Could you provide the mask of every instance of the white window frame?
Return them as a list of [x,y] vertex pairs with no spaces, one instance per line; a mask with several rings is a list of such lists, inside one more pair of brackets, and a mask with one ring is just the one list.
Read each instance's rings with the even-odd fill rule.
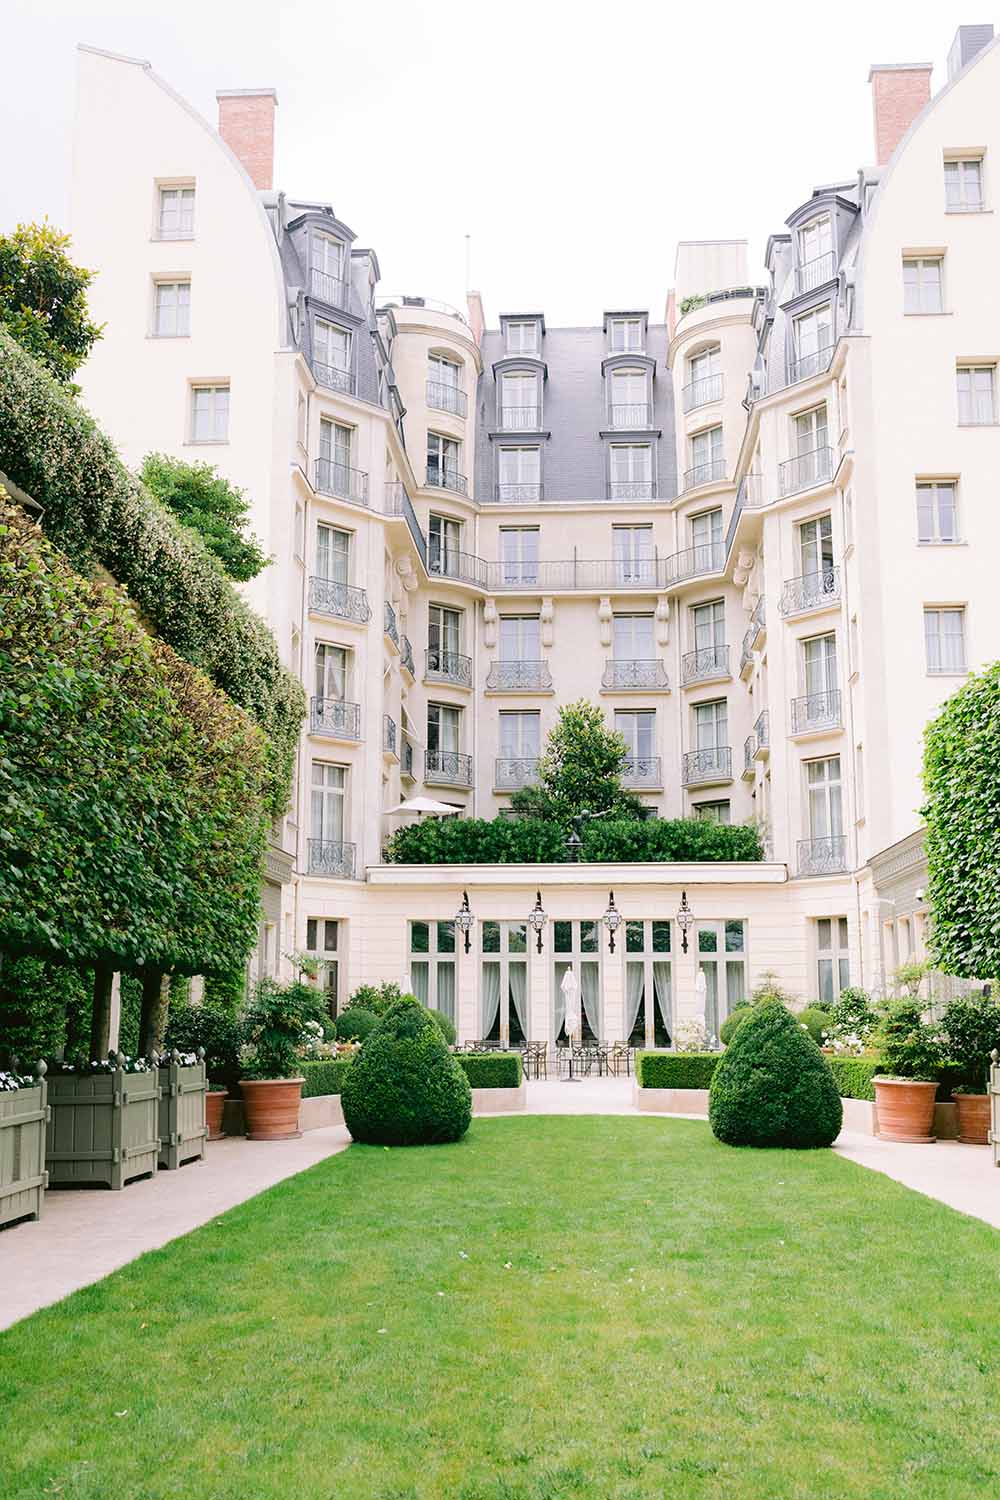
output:
[[539,576],[539,551],[540,527],[499,527],[500,545],[504,583],[515,583],[532,584],[537,583]]
[[[347,800],[349,773],[349,766],[319,758],[311,762],[310,791],[310,837],[314,842],[345,843],[344,835],[347,824]],[[338,837],[332,839],[329,835],[332,828],[338,831]],[[328,777],[331,771],[339,774],[340,779]]]
[[[967,674],[966,605],[933,605],[923,607],[926,664],[927,673],[934,676]],[[957,650],[945,643],[958,641]]]
[[540,334],[538,320],[514,320],[506,323],[504,327],[505,352],[508,357],[539,357]]
[[[572,968],[577,978],[582,1031],[586,1036],[591,1030],[583,1000],[581,977],[582,965],[595,964],[597,969],[596,997],[599,1015],[597,1040],[601,1040],[604,1027],[603,992],[603,961],[602,924],[598,918],[577,919],[559,918],[552,922],[553,994],[557,995],[566,968]],[[561,950],[556,947],[558,930],[565,925],[570,926],[570,948]],[[584,948],[582,930],[585,926],[593,940],[593,947]],[[556,1041],[558,1037],[555,1027],[555,1011],[550,1020],[550,1040]]]
[[500,662],[533,662],[541,659],[541,623],[539,614],[504,614],[499,617],[497,641]]
[[[189,443],[199,445],[214,445],[225,444],[230,441],[229,431],[231,386],[228,381],[211,382],[192,382],[189,387],[190,395],[190,428]],[[215,430],[212,436],[201,435],[199,431],[199,397],[207,393],[209,397],[208,407],[210,419],[209,425]]]
[[640,318],[613,318],[609,320],[608,331],[609,350],[611,354],[632,354],[645,352],[645,335],[644,320]]
[[958,422],[960,426],[997,425],[997,367],[995,362],[963,363],[956,366],[956,378],[958,409]]
[[814,918],[814,939],[816,958],[817,1001],[820,1005],[831,1004],[838,999],[842,989],[848,988],[850,984],[849,924],[846,915]]
[[958,508],[958,484],[955,479],[945,480],[917,480],[915,488],[918,544],[923,546],[940,545],[955,545],[960,539]]
[[165,182],[157,184],[156,201],[156,238],[160,240],[186,240],[194,238],[194,222],[196,198],[196,185],[192,180],[178,182]]
[[982,154],[947,155],[944,162],[945,206],[947,213],[982,212],[986,205],[985,160]]
[[[675,1026],[672,961],[673,934],[672,923],[669,918],[646,919],[628,919],[623,925],[621,940],[623,946],[626,971],[626,995],[629,981],[628,970],[633,965],[643,967],[643,1007],[644,1038],[640,1044],[650,1048],[659,1045],[673,1045]],[[665,1021],[658,1005],[655,990],[654,965],[666,969],[669,1023]],[[666,946],[655,947],[657,937],[661,942],[665,936]],[[623,1042],[630,1042],[632,1037],[622,1037]],[[666,1042],[658,1041],[657,1032]]]
[[[696,923],[695,944],[698,968],[706,977],[706,1003],[705,1024],[710,1036],[718,1040],[721,1025],[736,1006],[747,998],[747,921],[740,918],[717,920],[700,920]],[[714,946],[710,946],[704,939],[714,939]]]
[[[410,919],[407,929],[408,947],[408,968],[413,992],[420,1001],[430,1009],[439,1010],[457,1025],[458,983],[458,943],[454,919]],[[419,949],[414,942],[414,927],[426,927],[428,934],[427,950]],[[451,971],[450,996],[440,982],[442,968]],[[417,965],[426,965],[425,983],[418,975]]]
[[[842,768],[840,755],[835,755],[803,761],[803,773],[805,784],[806,815],[810,841],[844,837]],[[822,776],[813,774],[822,768]]]
[[[155,279],[153,286],[153,304],[152,337],[166,339],[191,337],[191,279],[187,277]],[[172,301],[168,301],[167,293],[171,294]],[[172,321],[173,327],[163,326]]]
[[902,261],[903,283],[903,311],[905,316],[929,316],[942,314],[944,310],[944,257],[940,255],[915,256],[904,256]]
[[[479,923],[479,980],[477,1029],[481,1027],[484,972],[486,965],[497,965],[500,970],[499,1005],[496,1025],[500,1044],[505,1045],[509,1042],[511,1016],[516,1020],[516,1011],[511,994],[510,979],[510,968],[523,968],[525,987],[525,1020],[530,1030],[531,1008],[531,994],[529,942],[529,930],[526,922],[488,918]],[[486,947],[487,929],[491,936],[496,929],[497,945],[495,949]],[[486,1040],[493,1037],[492,1027],[488,1039],[477,1035],[475,1040]],[[526,1033],[523,1040],[528,1041],[529,1037]]]

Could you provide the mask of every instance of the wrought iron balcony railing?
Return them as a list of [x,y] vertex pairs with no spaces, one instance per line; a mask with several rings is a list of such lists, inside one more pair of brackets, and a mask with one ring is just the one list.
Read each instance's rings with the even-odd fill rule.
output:
[[726,469],[725,460],[720,458],[696,465],[684,473],[684,490],[687,491],[697,487],[711,483],[722,482],[726,480]]
[[312,367],[317,381],[327,388],[347,394],[353,394],[355,389],[355,377],[353,373],[340,367],[314,360]]
[[318,458],[315,462],[315,488],[320,492],[367,506],[369,501],[368,473],[326,458]]
[[730,675],[729,656],[729,645],[716,645],[695,650],[682,656],[682,681],[686,684]]
[[669,685],[666,670],[661,659],[607,659],[601,681],[603,688],[614,691],[665,690]]
[[636,501],[649,501],[656,498],[656,484],[651,478],[643,479],[620,480],[608,482],[608,500],[621,502]]
[[399,516],[405,521],[422,563],[427,566],[427,541],[424,536],[409,496],[402,484],[395,482],[385,486],[385,514],[392,516]]
[[799,876],[819,875],[843,872],[846,868],[846,835],[832,835],[816,838],[799,840],[797,846],[797,866]]
[[414,750],[412,742],[405,738],[402,740],[401,775],[411,780],[415,779],[414,764]]
[[682,400],[683,410],[687,412],[708,404],[720,401],[723,395],[723,375],[719,373],[691,381],[682,388]]
[[398,738],[396,721],[389,715],[383,714],[383,751],[392,755],[397,755],[397,744]]
[[538,431],[541,423],[541,408],[539,404],[521,406],[501,406],[497,412],[498,429],[504,431]]
[[808,292],[836,277],[836,262],[834,253],[830,251],[797,266],[795,274],[796,293]]
[[473,778],[473,764],[471,755],[458,752],[427,749],[425,753],[425,782],[429,784],[439,784],[463,786],[471,786]]
[[743,776],[751,778],[754,776],[754,767],[756,756],[756,738],[753,732],[744,740],[744,761]]
[[797,383],[826,371],[832,359],[835,345],[831,344],[820,349],[800,355],[789,363],[787,374],[787,384]]
[[753,732],[756,743],[756,752],[757,758],[765,758],[769,753],[770,745],[769,722],[769,711],[765,709],[758,716],[753,727]]
[[398,647],[400,642],[396,614],[390,601],[384,600],[384,632]]
[[338,878],[350,879],[354,877],[355,867],[356,848],[354,844],[311,838],[308,841],[308,868],[310,874]]
[[740,482],[737,494],[737,506],[742,509],[759,507],[765,503],[765,495],[762,475],[758,473],[747,473]]
[[610,404],[608,411],[609,427],[616,430],[623,429],[648,429],[652,422],[652,408],[648,402],[630,403],[615,403]]
[[748,629],[743,638],[741,646],[741,653],[739,665],[739,673],[741,678],[747,669],[752,666],[753,660],[752,629]]
[[311,610],[360,623],[366,623],[372,616],[365,589],[313,575],[310,579],[309,592],[309,606]]
[[538,777],[539,757],[498,757],[495,762],[494,788],[499,791],[513,791],[536,782]]
[[426,383],[426,400],[428,406],[464,418],[467,413],[467,395],[456,386],[428,379]]
[[448,546],[442,546],[438,540],[432,537],[429,544],[426,564],[429,575],[475,583],[485,587],[487,566],[484,560],[473,554]]
[[840,567],[832,566],[785,582],[779,602],[780,613],[785,616],[829,606],[840,599]]
[[435,463],[428,463],[426,474],[426,486],[446,489],[463,495],[467,493],[468,484],[467,477],[453,468]]
[[661,758],[657,756],[629,756],[624,763],[621,772],[622,783],[629,788],[653,788],[662,786]]
[[407,636],[403,635],[400,640],[400,664],[410,675],[415,677],[415,667],[412,644]]
[[434,680],[448,682],[464,687],[472,687],[472,661],[470,657],[456,652],[439,648],[427,648],[425,655],[425,676]]
[[343,309],[349,305],[349,286],[347,282],[313,266],[310,273],[310,282],[311,294],[331,306]]
[[779,466],[779,489],[781,496],[787,496],[830,480],[833,472],[833,450],[826,446],[805,452],[783,462]]
[[313,697],[310,701],[310,729],[312,733],[327,735],[343,739],[360,740],[360,705],[333,698]]
[[714,746],[691,751],[684,754],[682,764],[682,781],[685,786],[731,780],[732,776],[732,754],[730,746]]
[[485,685],[488,691],[517,692],[551,690],[553,684],[550,670],[547,661],[507,660],[493,660]]
[[495,487],[495,497],[497,503],[517,504],[527,504],[541,502],[544,498],[544,486],[540,483],[498,483]]
[[793,734],[802,734],[817,731],[839,728],[841,724],[841,694],[839,690],[831,690],[826,692],[799,697],[791,700],[791,721]]
[[766,609],[765,598],[762,594],[758,598],[751,615],[750,624],[750,630],[754,644],[765,629],[766,623]]
[[722,571],[725,564],[725,544],[720,540],[700,544],[673,555],[666,560],[666,581],[670,583],[709,573]]

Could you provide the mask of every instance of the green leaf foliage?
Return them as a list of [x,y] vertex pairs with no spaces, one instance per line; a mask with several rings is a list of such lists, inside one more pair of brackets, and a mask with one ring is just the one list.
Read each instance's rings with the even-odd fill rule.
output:
[[402,998],[402,991],[397,983],[390,981],[373,984],[362,984],[353,991],[341,1014],[345,1014],[351,1008],[362,1008],[379,1018],[390,1008]]
[[971,677],[945,704],[925,729],[923,778],[926,801],[922,810],[926,823],[925,847],[928,867],[928,891],[933,914],[928,941],[934,963],[948,973],[976,979],[1000,973],[1000,661]]
[[207,463],[190,463],[159,453],[150,453],[144,460],[139,476],[146,489],[185,525],[199,534],[211,554],[217,559],[228,576],[236,581],[247,581],[258,575],[268,563],[268,558],[255,537],[245,534],[250,518],[250,504],[244,491],[217,473],[215,467]]
[[192,973],[241,965],[256,939],[260,878],[269,820],[266,803],[267,745],[258,728],[198,671],[142,628],[132,607],[114,589],[93,585],[75,573],[18,508],[0,498],[0,844],[0,944],[8,952],[133,969],[146,965]]
[[826,1059],[841,1098],[874,1100],[875,1095],[873,1079],[880,1069],[879,1059],[875,1057],[859,1057],[831,1056]]
[[878,1015],[868,992],[858,987],[847,987],[842,990],[831,1008],[832,1029],[839,1038],[846,1039],[852,1037],[863,1043],[867,1042],[878,1026]]
[[814,1005],[807,1007],[796,1013],[796,1019],[801,1026],[805,1027],[813,1041],[819,1046],[823,1046],[825,1034],[832,1029],[832,1016],[830,1011],[825,1007]]
[[936,1082],[940,1066],[944,1060],[941,1045],[937,1038],[937,1029],[923,1021],[920,1003],[911,999],[893,1001],[888,1008],[877,1035],[883,1074],[890,1077]]
[[172,515],[124,467],[113,445],[81,407],[0,329],[0,427],[3,471],[44,507],[43,531],[79,571],[89,572],[99,565],[127,590],[145,625],[184,659],[204,671],[211,681],[251,716],[269,738],[267,796],[274,817],[283,814],[287,802],[295,748],[306,704],[300,683],[281,666],[275,642],[266,625],[241,598],[201,539]]
[[243,1036],[241,1023],[233,1014],[207,1000],[199,1005],[178,1003],[177,996],[172,993],[169,1017],[164,1044],[166,1049],[175,1048],[182,1052],[196,1051],[200,1047],[204,1047],[207,1073],[210,1081],[224,1085],[232,1092],[240,1076],[238,1053]]
[[828,1147],[841,1131],[842,1106],[833,1076],[821,1051],[782,1003],[767,999],[756,1006],[737,1031],[715,1070],[710,1087],[709,1120],[717,1139],[734,1146],[805,1148]]
[[0,236],[0,327],[59,382],[68,382],[101,334],[101,328],[89,320],[85,293],[95,273],[75,265],[66,253],[71,239],[46,222],[19,225],[12,233]]
[[[400,864],[560,863],[568,861],[565,830],[552,820],[522,818],[470,819],[427,819],[397,830],[388,842],[387,861]],[[592,862],[733,861],[761,859],[758,830],[750,826],[726,826],[693,819],[599,820],[583,824],[580,858]]]
[[512,796],[512,807],[529,816],[552,820],[565,830],[585,811],[628,819],[639,817],[642,805],[641,800],[623,787],[621,778],[627,757],[625,741],[619,733],[608,728],[600,706],[582,700],[560,707],[557,722],[549,735],[538,767],[538,784]]
[[522,1080],[522,1064],[520,1053],[491,1052],[482,1054],[460,1053],[455,1055],[455,1059],[465,1074],[471,1088],[518,1088]]
[[735,1007],[720,1027],[719,1040],[727,1047],[740,1024],[752,1013],[753,1006],[749,1004],[743,1004]]
[[452,1021],[444,1012],[428,1007],[428,1013],[440,1031],[446,1044],[450,1047],[455,1043],[457,1035],[456,1027]]
[[718,1052],[666,1052],[637,1052],[636,1057],[636,1076],[640,1087],[672,1089],[708,1089],[722,1055]]
[[995,998],[986,996],[970,996],[952,1000],[945,1010],[940,1023],[948,1059],[962,1071],[962,1084],[980,1093],[987,1091],[991,1051],[1000,1049],[1000,1004]]
[[336,1037],[340,1042],[355,1041],[364,1041],[376,1027],[380,1018],[375,1012],[366,1008],[362,1005],[353,1005],[345,1009],[336,1019]]
[[305,1060],[300,1063],[299,1070],[303,1078],[302,1097],[308,1098],[342,1093],[344,1079],[349,1068],[353,1066],[353,1061],[349,1058],[322,1060]]
[[413,998],[404,998],[388,1011],[368,1039],[343,1081],[342,1105],[348,1130],[356,1141],[381,1145],[417,1145],[456,1141],[465,1134],[471,1121],[471,1093],[468,1080],[428,1012]]
[[258,981],[242,1023],[242,1039],[249,1056],[241,1056],[242,1076],[249,1079],[279,1079],[299,1076],[302,1062],[298,1050],[309,1022],[322,1022],[324,1014],[323,993],[299,979],[285,985],[269,977]]
[[56,1054],[68,1044],[71,1052],[78,1050],[84,1036],[89,1036],[92,979],[90,974],[65,965],[29,957],[4,957],[0,965],[0,1069],[15,1055],[25,1066]]
[[697,819],[657,819],[635,821],[601,820],[587,824],[583,829],[581,859],[597,862],[694,862],[759,861],[763,856],[759,832],[754,826],[725,825]]

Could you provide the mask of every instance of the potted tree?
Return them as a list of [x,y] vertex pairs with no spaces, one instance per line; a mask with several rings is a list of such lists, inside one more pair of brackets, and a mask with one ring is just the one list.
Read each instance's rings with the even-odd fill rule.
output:
[[961,1082],[953,1088],[958,1117],[958,1138],[961,1143],[986,1145],[989,1141],[990,1117],[990,1101],[988,1085],[991,1052],[1000,1046],[1000,1004],[990,996],[980,995],[953,1000],[945,1010],[941,1023],[948,1059],[961,1069]]
[[880,1031],[880,1065],[885,1071],[874,1077],[878,1131],[883,1139],[915,1143],[933,1143],[934,1105],[938,1087],[938,1070],[943,1059],[936,1031],[922,1020],[920,1005],[915,999],[898,1000],[889,1006]]
[[244,1045],[241,1049],[242,1075],[239,1085],[243,1096],[247,1136],[251,1139],[264,1140],[290,1139],[299,1135],[298,1122],[302,1082],[299,1051],[307,1035],[307,1023],[323,1020],[322,996],[311,985],[298,980],[284,986],[272,979],[262,979],[257,985],[243,1024]]

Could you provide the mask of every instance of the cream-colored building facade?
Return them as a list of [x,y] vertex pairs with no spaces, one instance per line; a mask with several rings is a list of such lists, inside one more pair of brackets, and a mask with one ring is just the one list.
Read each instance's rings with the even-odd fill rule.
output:
[[[549,329],[541,312],[505,314],[489,329],[478,293],[465,310],[378,291],[378,261],[325,202],[292,199],[271,186],[269,158],[277,101],[270,90],[223,93],[215,131],[143,63],[81,47],[72,224],[75,254],[98,271],[90,301],[106,332],[81,374],[84,400],[134,467],[152,450],[213,464],[251,497],[253,528],[273,561],[246,589],[310,696],[289,812],[272,836],[257,971],[286,971],[293,949],[319,952],[335,999],[367,980],[403,978],[455,1018],[461,1038],[559,1035],[562,978],[573,967],[594,1034],[665,1042],[683,1019],[703,1015],[711,1032],[766,970],[803,1000],[834,995],[848,981],[885,991],[897,964],[925,950],[919,771],[922,726],[967,672],[996,656],[1000,608],[986,577],[994,530],[1000,304],[993,279],[1000,50],[977,28],[962,28],[946,86],[931,100],[925,67],[872,69],[881,163],[812,193],[768,244],[766,275],[749,279],[744,241],[683,242],[662,323],[642,310],[606,311],[592,329]],[[499,815],[516,787],[530,782],[559,705],[583,696],[599,703],[630,746],[626,777],[654,814],[759,823],[767,860],[754,866],[401,867],[380,862],[401,799],[422,793],[480,818]],[[625,922],[613,946],[603,918],[612,896]],[[454,917],[466,896],[474,918],[467,946]]]

